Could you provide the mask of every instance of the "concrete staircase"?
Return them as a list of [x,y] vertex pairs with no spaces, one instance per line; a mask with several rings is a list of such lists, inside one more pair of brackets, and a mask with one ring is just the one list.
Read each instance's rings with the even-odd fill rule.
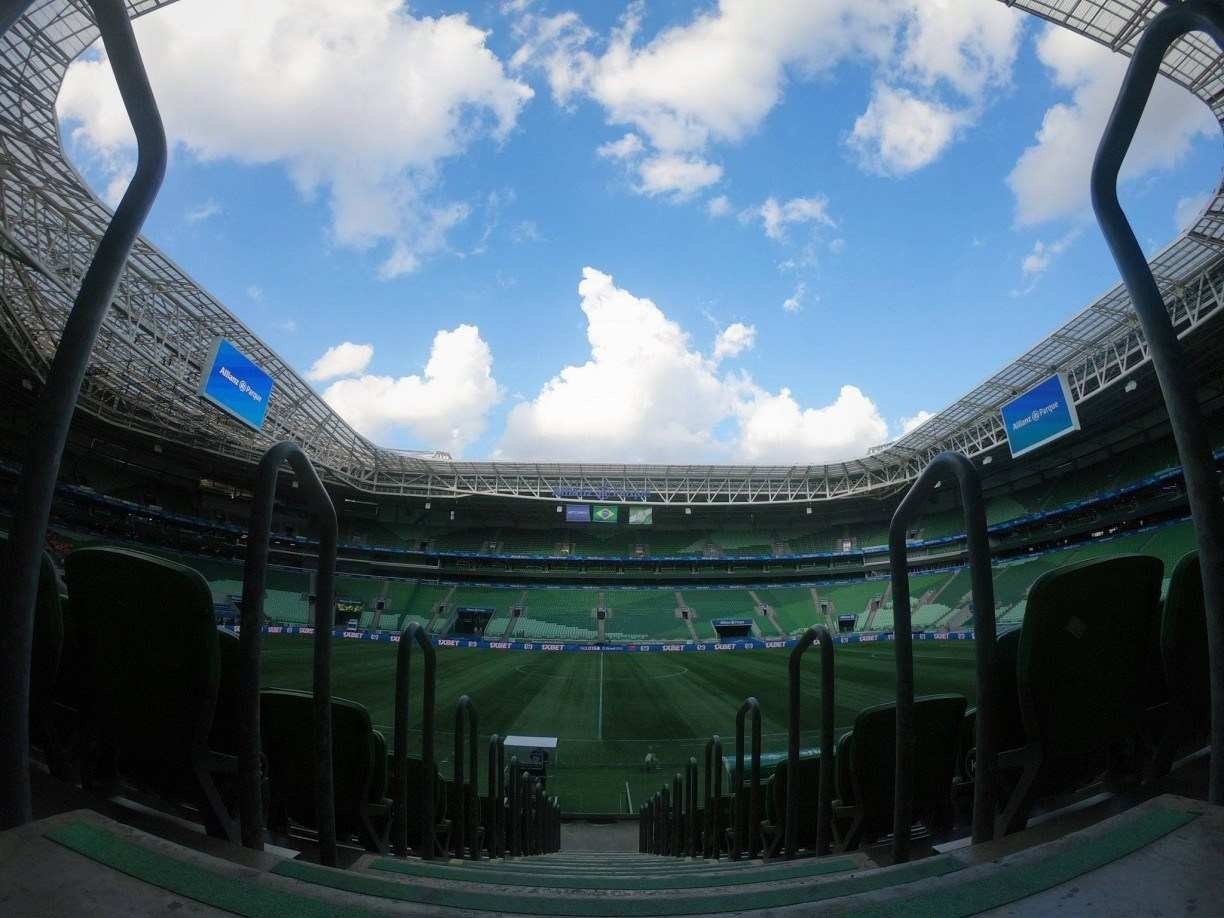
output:
[[566,852],[522,858],[474,861],[401,859],[369,854],[344,869],[320,867],[281,849],[256,852],[201,838],[198,844],[175,843],[86,810],[69,811],[0,835],[0,882],[6,915],[236,914],[261,918],[333,916],[485,914],[616,916],[770,914],[849,914],[894,918],[923,915],[964,916],[986,913],[1031,916],[1055,913],[1080,916],[1182,914],[1195,902],[1208,915],[1224,897],[1224,871],[1219,870],[1218,853],[1224,834],[1224,809],[1167,794],[1085,828],[1053,837],[1039,827],[997,842],[940,853],[904,864],[877,866],[861,854],[787,860],[723,862],[624,852]]

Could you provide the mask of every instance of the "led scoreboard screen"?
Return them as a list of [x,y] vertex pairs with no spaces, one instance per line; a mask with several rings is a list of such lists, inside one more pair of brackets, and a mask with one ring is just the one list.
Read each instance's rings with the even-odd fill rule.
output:
[[213,344],[200,387],[199,395],[230,415],[257,430],[261,428],[264,422],[273,385],[272,377],[243,354],[230,341],[219,337]]
[[1018,457],[1081,428],[1066,378],[1061,374],[1054,374],[1001,407],[1001,415],[1012,457]]

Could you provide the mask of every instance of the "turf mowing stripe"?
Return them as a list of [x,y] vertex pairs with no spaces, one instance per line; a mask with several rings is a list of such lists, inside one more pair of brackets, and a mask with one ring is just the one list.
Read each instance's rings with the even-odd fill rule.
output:
[[935,914],[948,918],[973,915],[1039,894],[1132,854],[1198,818],[1198,813],[1157,807],[1094,838],[1075,844],[1063,846],[1061,850],[1031,863],[1006,865],[977,878],[919,894],[902,901],[855,909],[855,915],[876,918],[923,918]]
[[98,863],[150,885],[209,906],[249,918],[364,918],[378,913],[366,909],[342,906],[305,896],[251,883],[221,874],[135,843],[112,832],[78,821],[59,826],[45,833],[46,838]]
[[614,875],[587,873],[577,868],[567,874],[534,875],[488,868],[472,870],[461,867],[386,859],[376,859],[369,865],[371,869],[402,875],[478,883],[485,882],[503,885],[551,888],[592,889],[659,890],[732,886],[821,876],[860,869],[859,859],[851,857],[834,857],[744,871],[721,871],[708,869],[664,876],[646,876],[630,874]]
[[642,916],[702,915],[818,902],[948,874],[964,868],[961,862],[948,856],[940,856],[885,870],[870,870],[854,876],[812,884],[772,890],[699,895],[651,896],[592,896],[553,894],[528,896],[504,891],[492,892],[461,891],[449,888],[429,889],[359,873],[347,872],[298,861],[283,861],[273,870],[275,874],[348,892],[397,901],[431,904],[444,904],[454,908],[505,913],[593,918],[636,918]]

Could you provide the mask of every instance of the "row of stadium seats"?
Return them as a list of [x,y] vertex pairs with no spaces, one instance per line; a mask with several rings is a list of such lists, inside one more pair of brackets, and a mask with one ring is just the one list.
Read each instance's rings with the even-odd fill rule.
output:
[[[1077,561],[1042,573],[1031,589],[1023,626],[999,634],[994,655],[994,694],[978,702],[992,707],[998,736],[996,836],[1024,829],[1038,802],[1098,784],[1115,787],[1160,780],[1178,755],[1202,747],[1210,727],[1209,667],[1201,573],[1197,553],[1191,551],[1172,567],[1165,598],[1160,599],[1165,562],[1147,554]],[[707,774],[704,794],[669,795],[665,787],[642,812],[644,821],[663,819],[669,832],[647,825],[642,834],[643,850],[676,855],[676,839],[696,838],[695,850],[711,858],[726,853],[773,856],[785,836],[789,771],[785,761],[777,766],[765,786],[763,820],[750,839],[736,837],[737,813],[749,804],[751,785],[729,786],[725,796],[717,797],[722,778]],[[969,708],[961,695],[931,695],[914,699],[913,818],[935,841],[948,836],[959,816],[970,818],[976,769],[976,721],[980,708]],[[889,703],[861,710],[835,746],[832,836],[838,851],[852,850],[892,834],[896,755],[896,705]],[[798,845],[814,850],[820,797],[820,755],[801,757],[796,777],[799,803]]]
[[[136,790],[201,821],[209,833],[236,842],[238,638],[214,624],[212,594],[200,572],[172,561],[122,548],[93,547],[76,550],[65,559],[65,585],[60,584],[49,556],[45,554],[40,578],[32,672],[31,738],[56,776],[68,780],[79,774],[82,787],[110,796],[122,787]],[[362,705],[340,698],[331,699],[336,822],[339,839],[375,851],[386,851],[390,811],[388,746]],[[261,692],[261,725],[269,826],[285,840],[316,828],[314,777],[314,700],[308,693],[266,687]],[[434,783],[439,843],[449,845],[450,811],[461,790],[437,777]],[[419,801],[409,795],[409,827],[418,826]],[[418,787],[420,775],[409,775],[409,787]]]

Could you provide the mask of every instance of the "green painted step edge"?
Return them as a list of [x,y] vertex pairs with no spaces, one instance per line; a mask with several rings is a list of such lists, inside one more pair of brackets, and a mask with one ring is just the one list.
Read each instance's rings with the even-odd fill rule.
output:
[[860,868],[859,859],[852,857],[831,857],[775,866],[764,866],[752,869],[719,870],[711,867],[703,870],[679,871],[667,876],[645,876],[638,874],[601,874],[576,868],[566,874],[533,874],[490,867],[470,869],[454,865],[430,864],[382,858],[372,861],[368,867],[375,870],[409,876],[472,882],[488,882],[503,885],[548,888],[654,890],[719,887],[823,876],[834,873],[847,872]]
[[83,822],[74,822],[53,828],[44,834],[46,838],[89,859],[148,884],[203,904],[249,918],[365,918],[378,913],[369,910],[342,907],[306,896],[279,890],[224,875],[170,856],[133,842],[117,834]]
[[503,891],[495,893],[460,891],[445,888],[432,890],[365,874],[341,871],[299,861],[283,861],[273,870],[275,874],[348,892],[397,901],[447,905],[454,908],[517,914],[611,918],[639,916],[701,915],[804,904],[866,892],[943,875],[962,869],[964,865],[953,857],[940,856],[886,870],[871,870],[853,876],[784,889],[704,895],[645,896],[519,895]]
[[917,894],[902,901],[855,908],[856,918],[923,918],[935,914],[948,918],[973,915],[1009,904],[1051,889],[1138,851],[1199,817],[1200,813],[1155,806],[1149,811],[1082,843],[1063,846],[1057,853],[1029,863],[1005,864],[986,875]]

